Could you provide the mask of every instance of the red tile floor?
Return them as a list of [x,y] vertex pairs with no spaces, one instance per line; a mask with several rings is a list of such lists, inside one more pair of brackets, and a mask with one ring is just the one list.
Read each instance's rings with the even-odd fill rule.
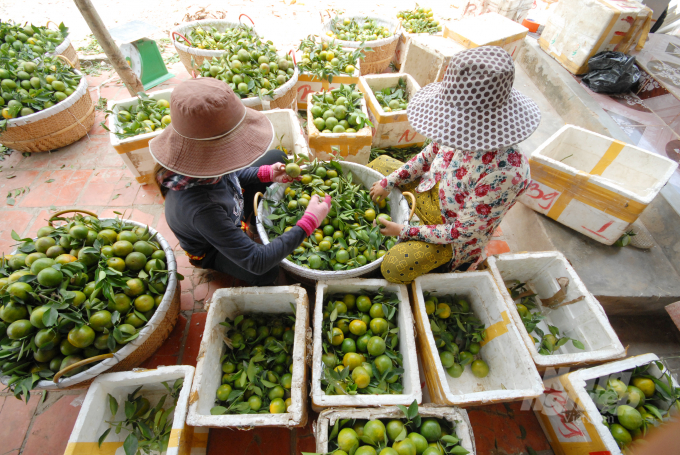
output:
[[[181,314],[174,330],[166,342],[142,367],[154,368],[160,365],[190,364],[195,365],[206,317],[203,306],[217,288],[242,285],[232,277],[192,268],[165,221],[162,200],[154,188],[139,185],[109,143],[109,135],[99,124],[104,118],[103,112],[98,112],[95,125],[86,137],[72,145],[51,153],[35,153],[28,157],[16,152],[0,163],[0,192],[24,188],[29,190],[13,202],[0,198],[0,252],[10,253],[14,248],[10,234],[13,229],[23,237],[32,236],[55,211],[75,207],[92,211],[102,216],[113,216],[114,211],[125,212],[126,217],[154,226],[175,247],[180,273],[186,277],[181,283]],[[28,404],[16,400],[9,393],[0,393],[0,455],[62,455],[87,389],[77,389],[61,392],[49,392],[42,403],[42,392],[34,393]],[[480,455],[528,453],[528,446],[542,455],[552,453],[533,413],[528,411],[521,412],[519,403],[471,407],[469,411],[476,438],[477,451]],[[311,428],[316,416],[311,412],[307,427],[293,430],[270,428],[247,431],[225,430],[210,430],[207,442],[208,454],[296,454],[315,451],[315,441]],[[103,84],[111,75],[104,74],[97,77],[88,77],[92,98],[122,99],[129,97],[127,90],[116,80]],[[488,254],[498,254],[509,250],[499,229],[488,247]],[[170,70],[178,76],[159,86],[156,90],[174,86],[189,76],[178,63]]]

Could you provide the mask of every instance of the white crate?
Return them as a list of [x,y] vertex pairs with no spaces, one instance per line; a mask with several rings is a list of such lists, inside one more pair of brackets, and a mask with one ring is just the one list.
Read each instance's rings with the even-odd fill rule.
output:
[[627,53],[635,48],[641,50],[647,38],[651,25],[652,11],[643,4],[633,0],[628,1],[604,0],[561,0],[548,18],[539,40],[540,47],[558,61],[568,70],[575,74],[585,74],[588,70],[588,60],[597,53],[604,51],[616,51]]
[[[413,320],[406,286],[387,282],[381,279],[349,279],[345,280],[319,281],[316,288],[316,299],[314,313],[314,333],[312,379],[312,408],[318,412],[324,408],[336,407],[386,406],[398,404],[408,406],[415,400],[420,403],[422,399],[413,328]],[[321,386],[321,377],[323,373],[322,349],[323,335],[322,331],[323,321],[323,304],[326,296],[335,293],[360,293],[364,291],[375,292],[382,287],[387,292],[395,293],[400,301],[397,324],[399,328],[399,351],[402,355],[404,372],[402,376],[403,394],[375,395],[326,395]]]
[[403,30],[398,42],[393,61],[394,66],[398,69],[400,69],[404,62],[408,48],[413,38],[435,36],[443,37],[443,31],[431,34],[427,33],[409,33]]
[[627,230],[668,181],[678,165],[676,162],[638,147],[571,125],[565,125],[533,152],[529,161],[532,181],[527,190],[519,199],[524,205],[606,245],[611,245]]
[[274,136],[272,147],[277,147],[281,144],[287,151],[288,155],[292,156],[294,151],[299,156],[303,156],[310,157],[310,152],[297,116],[297,112],[290,109],[276,109],[262,112],[270,121],[274,128]]
[[494,12],[490,12],[479,16],[466,18],[456,22],[450,22],[444,25],[444,36],[457,42],[470,49],[482,46],[499,46],[508,52],[515,60],[528,32],[527,28],[500,14]]
[[[489,272],[468,272],[466,273],[430,274],[417,278],[412,285],[414,300],[414,316],[418,333],[419,351],[422,359],[429,392],[434,403],[444,405],[470,405],[520,400],[539,396],[543,391],[543,386],[537,370],[523,342],[515,325],[508,314],[505,302]],[[465,296],[474,314],[486,325],[487,338],[482,344],[480,355],[490,368],[486,378],[476,378],[468,367],[459,378],[450,377],[442,365],[425,308],[424,291],[438,296],[449,295]]]
[[[192,426],[217,428],[232,427],[276,426],[296,427],[305,425],[307,420],[306,340],[309,323],[308,298],[304,289],[299,286],[281,286],[277,287],[251,287],[218,289],[214,294],[209,308],[204,331],[197,360],[196,375],[191,394],[192,398],[186,422]],[[209,410],[215,406],[216,392],[221,383],[222,374],[220,358],[228,348],[224,341],[226,327],[219,324],[228,318],[233,319],[242,314],[258,313],[269,314],[293,314],[292,303],[295,308],[296,316],[291,394],[291,406],[285,414],[239,414],[211,415]]]
[[406,110],[394,112],[385,112],[372,91],[387,88],[396,87],[400,79],[405,79],[407,97],[409,101],[421,87],[410,74],[400,73],[402,74],[385,74],[362,76],[359,79],[358,89],[363,93],[367,105],[369,118],[373,124],[372,132],[373,134],[372,147],[382,148],[392,146],[411,146],[417,144],[423,144],[426,138],[412,128],[408,120]]
[[307,98],[310,93],[315,93],[324,90],[331,90],[337,88],[342,84],[346,85],[357,84],[359,79],[360,73],[361,60],[357,60],[355,67],[355,71],[352,76],[344,75],[334,76],[330,82],[326,79],[320,79],[307,73],[300,73],[295,86],[297,101],[297,106],[299,110],[307,110]]
[[[508,309],[538,369],[543,370],[548,367],[571,366],[614,360],[625,356],[625,350],[612,327],[601,305],[589,291],[561,252],[538,252],[537,253],[505,254],[490,257],[487,261],[490,270],[505,300]],[[530,289],[537,293],[539,299],[544,300],[553,296],[561,289],[556,279],[565,277],[569,280],[564,303],[584,296],[580,301],[553,309],[545,307],[536,302],[545,319],[536,326],[545,333],[549,333],[548,324],[557,327],[560,331],[560,335],[576,339],[584,344],[584,351],[574,347],[570,341],[551,355],[540,355],[535,344],[525,327],[507,288],[514,279],[528,284]]]
[[[172,418],[172,427],[168,448],[164,455],[178,455],[185,452],[191,445],[193,429],[184,425],[195,367],[182,365],[180,366],[167,366],[152,370],[142,370],[103,374],[96,378],[89,388],[71,434],[65,453],[69,455],[96,455],[124,453],[122,446],[129,433],[123,429],[118,435],[113,430],[99,449],[98,444],[99,437],[110,427],[106,421],[112,420],[109,406],[108,393],[118,401],[118,411],[113,420],[119,421],[125,419],[124,403],[128,395],[140,386],[144,386],[140,394],[147,398],[153,407],[168,390],[161,384],[166,381],[171,388],[177,379],[185,378]],[[170,403],[166,398],[166,406]]]
[[[316,127],[313,122],[313,117],[311,113],[311,108],[313,104],[312,98],[314,94],[309,94],[307,106],[307,126],[309,145],[313,157],[325,161],[341,158],[347,161],[365,165],[369,163],[372,140],[371,128],[367,125],[362,128],[355,133],[321,133]],[[361,111],[367,115],[367,112],[365,99],[361,98]]]
[[[606,388],[607,377],[620,379],[627,384],[630,376],[621,372],[659,360],[655,354],[645,354],[606,364],[552,377],[545,380],[546,393],[537,400],[534,409],[540,424],[546,435],[553,450],[556,455],[604,454],[621,455],[622,453],[607,427],[603,424],[601,415],[597,407],[586,391],[586,385],[594,386],[596,378],[605,377],[599,384]],[[658,378],[665,372],[653,365],[648,371],[652,375]],[[668,406],[660,407],[660,403],[652,403],[664,411]],[[672,378],[674,387],[678,387],[677,382]]]
[[[317,444],[315,452],[323,454],[328,453],[328,445],[329,429],[333,427],[336,421],[344,419],[359,419],[363,420],[382,419],[394,419],[405,418],[404,414],[397,406],[374,409],[368,408],[342,409],[329,409],[322,412],[319,416],[315,430]],[[419,415],[424,418],[432,417],[446,420],[451,423],[455,424],[455,436],[461,440],[460,445],[472,455],[476,454],[474,435],[468,415],[465,409],[453,407],[438,407],[425,405],[419,407]]]
[[[117,113],[138,104],[138,98],[134,97],[118,101],[108,101],[108,109],[115,113],[108,116],[108,125],[111,144],[139,183],[145,184],[152,183],[154,179],[153,170],[156,163],[155,162],[149,151],[149,141],[160,135],[163,130],[160,128],[149,133],[134,136],[123,139],[120,139],[113,133],[121,130],[120,123],[117,117]],[[148,94],[149,98],[156,100],[164,99],[170,102],[171,96],[173,89],[161,90]]]
[[466,49],[466,47],[456,41],[440,36],[427,36],[419,35],[413,37],[407,46],[400,70],[400,74],[410,74],[418,84],[423,87],[430,83],[442,81],[451,58],[458,53]]

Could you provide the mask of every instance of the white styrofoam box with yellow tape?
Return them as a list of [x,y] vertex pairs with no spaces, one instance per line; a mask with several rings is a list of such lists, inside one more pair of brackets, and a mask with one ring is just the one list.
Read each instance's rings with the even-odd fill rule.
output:
[[[396,406],[372,408],[338,409],[327,409],[320,413],[315,429],[316,443],[316,452],[323,454],[328,453],[329,436],[336,421],[346,419],[369,420],[379,419],[384,420],[405,419],[404,413]],[[446,420],[453,425],[456,437],[460,440],[460,445],[472,455],[476,455],[476,450],[473,430],[466,409],[454,407],[442,407],[427,405],[418,407],[419,415],[423,418],[434,418]]]
[[540,47],[557,60],[568,70],[574,74],[585,74],[588,70],[588,60],[597,53],[605,51],[616,51],[627,53],[634,48],[641,50],[644,45],[651,26],[652,10],[635,0],[561,0],[548,18],[539,40]]
[[292,156],[294,151],[299,156],[303,156],[310,157],[310,152],[300,122],[298,121],[297,112],[290,109],[276,109],[261,112],[268,118],[274,127],[274,132],[275,136],[273,140],[272,147],[283,148],[288,155]]
[[[317,93],[309,93],[307,100],[307,126],[309,147],[313,158],[325,161],[329,161],[338,156],[347,161],[353,162],[364,165],[369,163],[372,140],[372,131],[370,126],[366,125],[355,133],[323,133],[318,130],[313,122],[313,116],[311,112],[313,105],[313,96]],[[365,99],[361,98],[361,111],[368,116]]]
[[470,49],[485,46],[498,46],[505,50],[515,59],[528,32],[527,28],[495,12],[490,12],[479,16],[466,18],[456,22],[450,22],[444,25],[444,37],[451,39]]
[[[103,374],[97,377],[89,387],[67,445],[65,455],[124,455],[123,443],[130,432],[123,430],[118,434],[114,431],[110,432],[100,448],[98,442],[100,437],[110,426],[107,421],[121,421],[125,419],[125,403],[128,394],[143,385],[140,394],[149,400],[153,408],[167,391],[162,383],[166,382],[171,388],[175,381],[182,378],[184,382],[174,410],[168,420],[172,419],[172,427],[167,451],[163,455],[184,455],[205,453],[207,437],[197,436],[195,446],[197,450],[193,450],[194,429],[185,425],[190,392],[195,369],[191,366],[182,365],[180,366],[165,366],[150,370],[141,370]],[[112,417],[109,405],[109,393],[119,403],[116,415]],[[164,409],[169,408],[171,400],[166,399]]]
[[[110,131],[110,138],[111,144],[139,183],[143,184],[152,183],[154,178],[153,173],[155,162],[149,151],[149,141],[161,134],[162,129],[158,129],[151,132],[122,139],[119,139],[113,132],[122,131],[117,115],[120,110],[125,110],[138,104],[138,98],[134,97],[116,101],[112,100],[108,102],[108,109],[114,112],[108,116],[108,127]],[[149,98],[155,100],[166,100],[170,102],[171,96],[173,89],[161,90],[148,94]]]
[[[412,285],[414,299],[413,308],[417,331],[418,349],[423,363],[428,390],[433,403],[441,405],[471,405],[512,401],[538,397],[543,391],[542,381],[513,321],[509,315],[505,302],[491,274],[485,271],[442,274],[429,274],[416,278]],[[489,367],[489,374],[484,378],[476,378],[468,365],[459,378],[452,378],[443,368],[425,307],[425,291],[435,296],[456,295],[467,300],[473,313],[486,327],[486,336],[479,354]]]
[[526,191],[519,199],[524,205],[606,245],[611,245],[623,235],[668,181],[678,165],[676,162],[638,147],[571,125],[565,125],[533,152],[529,161],[532,181]]
[[307,98],[310,93],[315,93],[324,90],[331,90],[337,88],[342,84],[346,85],[357,84],[360,73],[361,60],[358,60],[355,67],[355,71],[351,76],[347,75],[341,75],[333,76],[330,82],[326,79],[321,79],[308,73],[300,73],[295,87],[297,99],[297,106],[299,110],[307,110]]
[[[299,285],[289,286],[226,288],[216,290],[210,304],[197,360],[196,373],[191,393],[187,423],[196,427],[210,427],[214,428],[233,427],[275,426],[295,427],[304,426],[307,421],[307,387],[306,372],[307,332],[309,325],[308,297],[306,291]],[[294,333],[292,384],[290,391],[291,405],[285,413],[277,414],[262,413],[256,414],[235,414],[213,415],[209,412],[216,404],[216,392],[222,381],[222,357],[229,348],[226,343],[225,326],[220,324],[228,319],[232,320],[241,315],[257,313],[269,315],[292,315],[294,310],[296,319]]]
[[[334,407],[355,407],[400,405],[409,406],[413,401],[422,402],[422,393],[420,383],[413,326],[413,319],[406,286],[392,283],[382,279],[344,279],[346,280],[318,281],[316,288],[316,300],[314,310],[314,328],[312,370],[312,408],[318,412],[325,408]],[[398,309],[397,326],[399,330],[399,351],[402,355],[404,372],[401,378],[404,391],[400,394],[373,395],[367,394],[343,395],[326,395],[321,386],[321,381],[323,373],[323,364],[322,360],[324,335],[322,331],[324,301],[329,294],[344,293],[360,294],[364,292],[376,292],[381,288],[387,292],[395,293],[400,302]]]
[[412,38],[407,48],[403,63],[400,69],[400,74],[409,74],[422,88],[428,84],[442,81],[451,58],[458,53],[466,49],[466,47],[459,43],[450,39],[439,36],[418,35]]
[[[625,350],[612,327],[601,305],[587,289],[582,281],[562,253],[552,251],[515,254],[507,253],[487,258],[487,264],[505,300],[508,309],[539,371],[544,370],[548,367],[571,366],[598,363],[625,357]],[[516,280],[527,284],[530,290],[536,293],[538,298],[534,300],[540,313],[545,317],[537,326],[545,333],[550,333],[548,325],[557,327],[560,331],[560,335],[579,340],[586,349],[578,349],[568,342],[551,355],[543,355],[538,352],[534,341],[526,329],[507,288],[516,284]],[[562,293],[556,305],[551,307],[544,303],[558,293]],[[562,286],[557,282],[559,278],[567,278],[568,282],[563,293]]]
[[372,147],[408,146],[416,144],[423,144],[426,138],[412,128],[408,120],[406,110],[391,112],[385,112],[375,96],[374,91],[397,87],[400,80],[404,80],[406,84],[406,99],[410,100],[421,87],[413,77],[405,73],[399,74],[385,74],[362,76],[359,79],[358,89],[363,93],[367,105],[369,118],[373,124],[372,130],[373,134]]
[[[606,388],[608,378],[620,379],[627,385],[630,379],[630,373],[625,371],[657,361],[658,357],[653,354],[644,354],[590,368],[581,369],[574,372],[550,377],[544,381],[546,392],[535,403],[534,411],[555,455],[576,455],[595,454],[622,455],[621,451],[609,430],[602,422],[602,417],[596,405],[587,392],[597,384]],[[659,368],[653,363],[647,373],[658,379],[669,370]],[[656,400],[650,402],[663,411],[668,410],[668,405]],[[674,387],[678,387],[677,382],[672,378]]]

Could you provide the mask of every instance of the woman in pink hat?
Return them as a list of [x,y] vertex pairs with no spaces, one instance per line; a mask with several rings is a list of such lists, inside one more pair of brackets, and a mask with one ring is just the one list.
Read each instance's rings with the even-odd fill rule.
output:
[[256,192],[264,191],[271,182],[289,182],[282,160],[286,155],[277,150],[268,150],[274,139],[273,125],[262,113],[244,107],[240,99],[224,82],[211,78],[198,78],[183,82],[172,92],[171,105],[172,123],[157,137],[150,141],[149,149],[157,163],[156,180],[165,198],[165,216],[169,226],[194,266],[218,270],[253,285],[272,285],[278,276],[278,264],[296,248],[319,226],[329,212],[330,196],[321,202],[316,195],[312,198],[304,215],[293,228],[266,245],[257,244],[246,234],[244,221],[253,213],[253,199]]
[[383,276],[391,282],[408,283],[417,277],[431,271],[465,270],[477,261],[504,216],[530,182],[529,166],[525,157],[513,146],[528,138],[540,124],[540,111],[533,101],[512,88],[514,79],[514,64],[510,55],[500,47],[486,46],[460,52],[452,59],[442,82],[429,84],[414,95],[407,109],[408,120],[416,130],[432,141],[422,152],[405,164],[384,155],[368,165],[387,176],[372,186],[371,195],[374,200],[387,196],[394,186],[416,193],[416,211],[421,223],[417,226],[406,226],[383,220],[381,233],[399,238],[400,242],[385,255],[381,268]]

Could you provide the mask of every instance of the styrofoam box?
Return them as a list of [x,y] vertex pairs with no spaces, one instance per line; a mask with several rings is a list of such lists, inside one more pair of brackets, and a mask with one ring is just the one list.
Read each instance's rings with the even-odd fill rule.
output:
[[[124,110],[138,104],[138,98],[134,97],[118,101],[108,101],[108,109],[115,113],[108,116],[108,125],[111,144],[118,153],[128,168],[135,177],[138,182],[143,184],[152,183],[154,178],[153,173],[155,162],[149,151],[149,141],[161,134],[164,129],[158,129],[148,133],[122,139],[119,139],[113,132],[121,130],[120,123],[117,118],[117,114],[120,110]],[[155,91],[147,96],[154,100],[165,100],[170,101],[173,89]]]
[[668,181],[678,165],[676,162],[638,147],[571,125],[565,125],[533,152],[529,161],[532,181],[527,190],[519,199],[524,205],[606,245],[611,245],[622,236]]
[[[192,431],[185,429],[185,420],[194,371],[194,367],[185,365],[179,366],[167,366],[152,370],[142,370],[104,374],[96,378],[90,386],[69,439],[65,455],[124,455],[123,443],[130,432],[123,430],[118,434],[111,430],[102,446],[98,447],[98,439],[109,427],[108,421],[112,420],[109,406],[108,393],[118,401],[118,411],[113,420],[119,421],[125,419],[124,403],[128,395],[140,386],[144,386],[139,393],[150,401],[152,408],[168,390],[161,384],[165,381],[171,387],[177,379],[185,378],[175,409],[172,414],[172,427],[168,448],[164,455],[177,455],[186,452],[187,447],[191,447]],[[170,402],[166,399],[166,409]]]
[[355,67],[355,71],[352,76],[342,75],[334,76],[330,83],[325,79],[322,80],[307,73],[300,73],[295,87],[297,99],[297,105],[299,110],[307,110],[307,98],[310,93],[315,93],[324,90],[331,90],[340,87],[341,84],[347,85],[352,84],[357,84],[360,73],[361,60],[358,60]]
[[566,69],[575,74],[585,74],[588,70],[588,60],[597,53],[604,51],[619,51],[625,53],[634,48],[641,51],[651,26],[652,11],[643,4],[633,0],[620,1],[612,0],[561,0],[548,18],[539,40],[541,48],[561,63]]
[[367,105],[369,118],[373,124],[373,134],[372,147],[407,146],[415,144],[423,144],[426,138],[411,127],[407,117],[406,110],[393,112],[385,112],[372,91],[396,87],[400,79],[405,79],[406,85],[406,96],[409,101],[421,87],[413,77],[405,73],[400,74],[385,74],[362,76],[359,79],[358,89],[363,93]]
[[466,18],[456,22],[450,22],[444,25],[444,37],[450,38],[468,48],[474,48],[482,46],[498,46],[503,48],[515,59],[528,32],[527,28],[495,12],[489,12],[479,16]]
[[462,51],[466,50],[466,47],[456,41],[440,36],[426,36],[420,35],[412,37],[406,49],[403,63],[399,72],[401,74],[410,74],[420,87],[424,87],[428,84],[442,81],[450,61],[453,56]]
[[[325,161],[329,161],[339,156],[344,160],[364,165],[369,163],[372,140],[371,128],[367,125],[362,128],[355,133],[323,133],[318,130],[314,124],[312,119],[311,108],[313,104],[312,98],[314,94],[309,94],[307,105],[307,125],[309,145],[313,157]],[[365,99],[361,98],[361,110],[368,116],[367,112]]]
[[[312,408],[319,413],[323,408],[334,407],[351,407],[401,405],[409,406],[415,399],[420,405],[422,399],[413,328],[413,319],[406,286],[387,282],[381,279],[346,279],[348,280],[318,281],[316,289],[316,299],[314,311],[314,333],[312,379]],[[337,293],[346,293],[377,292],[380,287],[387,292],[395,293],[400,301],[398,312],[397,326],[399,330],[399,351],[402,355],[404,373],[401,378],[403,386],[403,394],[370,395],[366,394],[346,395],[326,395],[321,386],[321,377],[323,373],[323,366],[322,359],[323,349],[322,345],[323,307],[326,296]]]
[[443,31],[431,34],[427,33],[409,33],[403,30],[398,42],[393,61],[394,65],[399,70],[404,63],[408,47],[412,39],[417,37],[438,36],[443,36]]
[[303,156],[310,157],[310,152],[297,116],[297,112],[290,109],[276,109],[262,112],[270,121],[274,128],[275,135],[272,146],[277,148],[280,144],[287,150],[288,154],[292,156],[294,151],[299,156]]
[[[381,419],[394,419],[405,418],[404,414],[397,406],[374,409],[366,408],[344,409],[328,409],[322,412],[319,416],[315,430],[316,438],[316,452],[323,454],[328,453],[328,439],[330,432],[336,421],[344,419],[360,419],[364,420]],[[454,407],[438,407],[425,405],[419,407],[419,415],[423,418],[431,417],[443,419],[455,425],[455,436],[461,440],[460,445],[472,455],[476,453],[474,436],[471,424],[466,410]]]
[[[430,274],[419,277],[412,283],[414,300],[413,305],[419,343],[419,351],[422,359],[429,391],[434,403],[445,405],[468,405],[519,400],[537,397],[544,391],[542,381],[514,323],[508,315],[505,302],[489,272],[467,272],[465,273]],[[459,378],[450,377],[442,365],[425,309],[424,291],[436,296],[453,295],[466,298],[472,311],[486,326],[487,338],[482,344],[480,355],[489,367],[489,374],[484,378],[477,378],[472,373],[470,367],[466,367]]]
[[[538,252],[518,254],[501,254],[487,259],[488,266],[505,300],[508,309],[538,369],[543,370],[547,367],[570,366],[614,360],[625,356],[625,350],[612,327],[601,305],[589,291],[561,252]],[[538,294],[537,304],[541,314],[546,318],[536,326],[545,333],[549,333],[548,324],[557,327],[560,331],[560,335],[576,339],[583,343],[585,350],[573,347],[572,343],[568,342],[551,355],[540,355],[535,344],[527,330],[507,289],[515,279],[526,284],[529,288]],[[557,279],[565,276],[569,280],[564,303],[584,296],[581,301],[551,309],[542,305],[538,299],[548,299],[556,294],[560,289]]]
[[[187,423],[197,427],[215,427],[285,426],[289,427],[304,426],[307,420],[306,337],[309,322],[308,299],[306,291],[301,286],[280,286],[276,287],[250,287],[219,289],[215,291],[209,308],[199,352],[195,378],[191,394]],[[295,339],[293,350],[293,367],[291,393],[291,405],[286,413],[276,414],[240,414],[210,415],[210,409],[216,406],[216,392],[221,383],[222,373],[220,360],[228,348],[224,340],[226,327],[219,324],[227,319],[233,319],[242,314],[260,313],[285,315],[294,313],[291,304],[296,308]]]
[[[553,450],[556,455],[606,454],[621,455],[622,453],[607,427],[603,424],[601,415],[596,405],[586,391],[586,386],[594,387],[596,378],[605,377],[598,382],[604,388],[609,377],[620,379],[627,384],[631,375],[621,372],[659,360],[655,354],[645,354],[606,364],[552,377],[545,380],[546,394],[536,401],[535,412]],[[659,379],[665,371],[660,371],[654,363],[647,372]],[[655,401],[651,403],[663,410],[669,409],[667,404]],[[672,378],[674,387],[678,387],[677,382]]]

